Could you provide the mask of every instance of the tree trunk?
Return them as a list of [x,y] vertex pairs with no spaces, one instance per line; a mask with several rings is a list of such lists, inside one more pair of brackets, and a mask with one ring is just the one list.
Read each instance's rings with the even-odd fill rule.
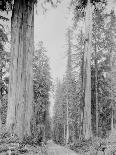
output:
[[[96,103],[96,136],[98,136],[98,133],[99,131],[98,132],[99,114],[98,114],[98,70],[97,70],[97,47],[96,47],[96,38],[95,38],[95,103]],[[96,37],[96,36],[95,36]]]
[[84,75],[84,51],[82,45],[83,47],[82,36],[82,29],[81,32],[81,51],[82,55],[81,60],[81,64],[80,68],[81,74],[81,99],[80,112],[80,130],[79,139],[81,140],[83,136],[83,124],[84,112],[83,108],[84,102],[84,95],[83,86],[84,82],[83,84],[84,77],[83,79]]
[[68,134],[70,133],[69,128],[69,112],[70,98],[70,88],[71,84],[70,86],[71,80],[71,72],[72,68],[71,63],[71,31],[72,30],[68,29],[68,35],[67,33],[68,39],[68,58],[67,62],[68,60],[67,65],[67,97],[66,101],[67,115],[67,120],[66,118],[67,122],[67,126],[66,139],[66,146],[68,144],[69,138],[70,135]]
[[83,128],[83,132],[85,139],[89,139],[90,138],[92,134],[91,129],[91,47],[92,31],[92,7],[90,1],[91,0],[88,0],[86,9],[85,26],[85,45],[84,62],[84,73],[83,78],[84,78],[83,82],[84,82],[83,86],[84,92],[84,117]]
[[65,130],[65,123],[64,125],[64,145],[65,143],[66,139],[65,141],[66,138],[65,135],[66,137],[65,132],[66,128]]
[[68,144],[69,136],[69,112],[68,107],[69,109],[68,97],[67,99],[67,120],[66,118],[67,122],[66,127],[67,127],[66,134],[66,146]]
[[113,58],[112,60],[113,56],[112,58],[113,55],[112,50],[111,48],[110,59],[110,63],[111,73],[110,71],[111,75],[111,104],[112,108],[111,121],[111,133],[115,132],[114,131],[114,127],[113,118],[113,78],[112,73],[113,75],[112,71],[113,67],[112,64]]
[[[1,109],[2,106],[2,54],[0,55],[0,109]],[[0,112],[0,133],[1,133],[1,126],[2,126],[2,121],[1,121],[1,112]],[[0,111],[2,111],[0,110]],[[1,52],[1,51],[0,51]]]
[[31,134],[30,127],[30,123],[32,115],[32,111],[33,91],[33,82],[32,63],[34,47],[34,5],[32,0],[16,0],[14,1],[14,5],[13,12],[11,22],[11,58],[10,71],[9,88],[8,101],[7,122],[7,128],[10,133],[14,133],[15,134],[21,139],[25,136]]

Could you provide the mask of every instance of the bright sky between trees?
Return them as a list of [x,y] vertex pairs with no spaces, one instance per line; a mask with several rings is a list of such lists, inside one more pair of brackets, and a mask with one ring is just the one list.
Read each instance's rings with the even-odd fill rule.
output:
[[43,41],[45,47],[46,47],[48,58],[49,56],[50,60],[51,74],[53,79],[60,78],[62,78],[65,71],[66,61],[66,45],[65,47],[66,41],[66,30],[68,26],[69,22],[69,10],[68,8],[69,0],[64,0],[58,7],[53,9],[53,8],[47,11],[47,13],[43,14],[41,8],[39,11],[39,4],[37,8],[37,13],[35,13],[35,35],[34,33],[35,39],[35,44],[36,46],[39,41]]

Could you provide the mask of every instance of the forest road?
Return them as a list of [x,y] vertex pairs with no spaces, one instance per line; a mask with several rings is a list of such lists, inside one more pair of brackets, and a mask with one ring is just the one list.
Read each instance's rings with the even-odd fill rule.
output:
[[51,142],[47,144],[47,155],[79,155],[73,151],[62,146],[56,144],[52,142]]

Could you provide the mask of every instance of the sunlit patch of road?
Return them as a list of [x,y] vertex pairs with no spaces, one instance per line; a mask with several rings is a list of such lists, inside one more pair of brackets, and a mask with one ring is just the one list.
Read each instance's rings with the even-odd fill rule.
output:
[[54,144],[51,140],[49,143],[48,141],[47,148],[47,155],[79,155],[77,154],[71,150],[62,146],[60,146],[56,144]]

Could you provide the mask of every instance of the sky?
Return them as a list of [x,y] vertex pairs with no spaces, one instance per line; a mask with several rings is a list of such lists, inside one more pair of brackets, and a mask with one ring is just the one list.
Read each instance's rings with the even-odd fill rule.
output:
[[58,7],[54,9],[52,8],[49,10],[44,14],[42,14],[42,10],[39,11],[39,6],[37,6],[37,13],[35,13],[35,31],[34,35],[35,39],[35,43],[36,47],[39,41],[43,41],[44,45],[46,47],[48,58],[49,56],[50,60],[51,74],[53,79],[60,78],[61,80],[65,72],[66,64],[66,45],[65,47],[66,41],[66,30],[68,26],[69,20],[69,16],[68,18],[69,12],[68,14],[69,10],[67,9],[68,5],[68,0],[64,0]]

